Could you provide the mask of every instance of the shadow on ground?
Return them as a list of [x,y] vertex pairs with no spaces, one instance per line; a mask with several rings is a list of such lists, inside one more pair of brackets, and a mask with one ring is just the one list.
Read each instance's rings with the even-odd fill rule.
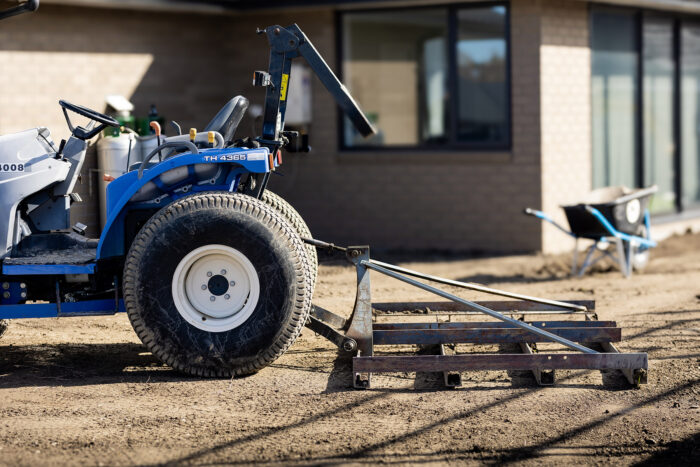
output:
[[128,343],[114,343],[112,344],[99,344],[13,345],[0,347],[0,388],[15,388],[33,386],[78,386],[130,382],[171,382],[191,379],[176,372],[161,363],[140,344]]

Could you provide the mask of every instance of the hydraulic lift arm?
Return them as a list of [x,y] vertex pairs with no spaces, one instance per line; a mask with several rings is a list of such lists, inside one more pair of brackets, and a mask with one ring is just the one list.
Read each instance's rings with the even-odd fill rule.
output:
[[[287,144],[283,135],[292,59],[302,56],[359,132],[365,137],[377,132],[353,98],[297,24],[285,27],[277,25],[270,26],[264,29],[258,29],[258,34],[266,34],[270,47],[270,58],[268,72],[256,71],[254,77],[254,85],[266,87],[265,108],[264,106],[262,137],[258,138],[258,142],[273,152]],[[248,187],[249,193],[257,197],[261,196],[269,178],[269,173],[259,175],[254,188]]]

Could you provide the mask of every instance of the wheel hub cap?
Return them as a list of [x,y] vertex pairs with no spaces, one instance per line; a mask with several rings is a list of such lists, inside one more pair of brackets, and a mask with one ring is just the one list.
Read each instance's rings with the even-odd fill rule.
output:
[[209,279],[207,287],[211,294],[218,296],[224,295],[228,290],[229,286],[229,282],[225,276],[221,275],[215,275]]
[[212,332],[224,332],[240,326],[252,313],[259,299],[260,289],[259,279],[253,265],[244,254],[233,248],[223,245],[207,245],[191,251],[179,263],[173,276],[172,291],[175,306],[182,317],[195,327]]

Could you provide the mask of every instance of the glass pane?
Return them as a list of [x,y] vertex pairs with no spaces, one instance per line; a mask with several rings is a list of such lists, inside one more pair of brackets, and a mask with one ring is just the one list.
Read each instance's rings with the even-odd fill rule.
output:
[[700,25],[687,25],[682,26],[681,63],[681,131],[682,205],[685,207],[700,203]]
[[643,90],[644,186],[658,184],[659,190],[652,200],[650,208],[651,212],[669,212],[675,210],[673,109],[674,77],[673,38],[673,24],[670,19],[662,18],[645,17],[643,23]]
[[636,134],[637,94],[638,58],[634,15],[626,12],[615,12],[604,10],[593,10],[591,18],[592,70],[592,128],[593,150],[593,187],[601,187],[615,185],[625,185],[631,187],[636,186]]
[[352,13],[343,15],[343,77],[353,95],[369,118],[378,128],[378,134],[368,139],[363,139],[348,120],[344,124],[346,146],[374,145],[391,146],[404,146],[446,141],[448,129],[447,120],[447,9],[441,8],[384,12]]
[[509,116],[508,91],[506,77],[507,71],[506,8],[502,6],[461,9],[458,13],[458,37],[456,48],[458,83],[458,113],[457,140],[465,142],[490,145],[507,145],[509,141]]

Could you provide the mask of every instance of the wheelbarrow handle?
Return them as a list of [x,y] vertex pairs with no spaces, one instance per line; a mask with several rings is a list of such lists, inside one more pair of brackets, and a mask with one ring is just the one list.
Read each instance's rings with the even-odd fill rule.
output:
[[570,236],[575,237],[577,236],[555,221],[548,215],[541,211],[533,209],[528,207],[523,210],[524,214],[532,216],[549,223],[553,225],[558,229]]

